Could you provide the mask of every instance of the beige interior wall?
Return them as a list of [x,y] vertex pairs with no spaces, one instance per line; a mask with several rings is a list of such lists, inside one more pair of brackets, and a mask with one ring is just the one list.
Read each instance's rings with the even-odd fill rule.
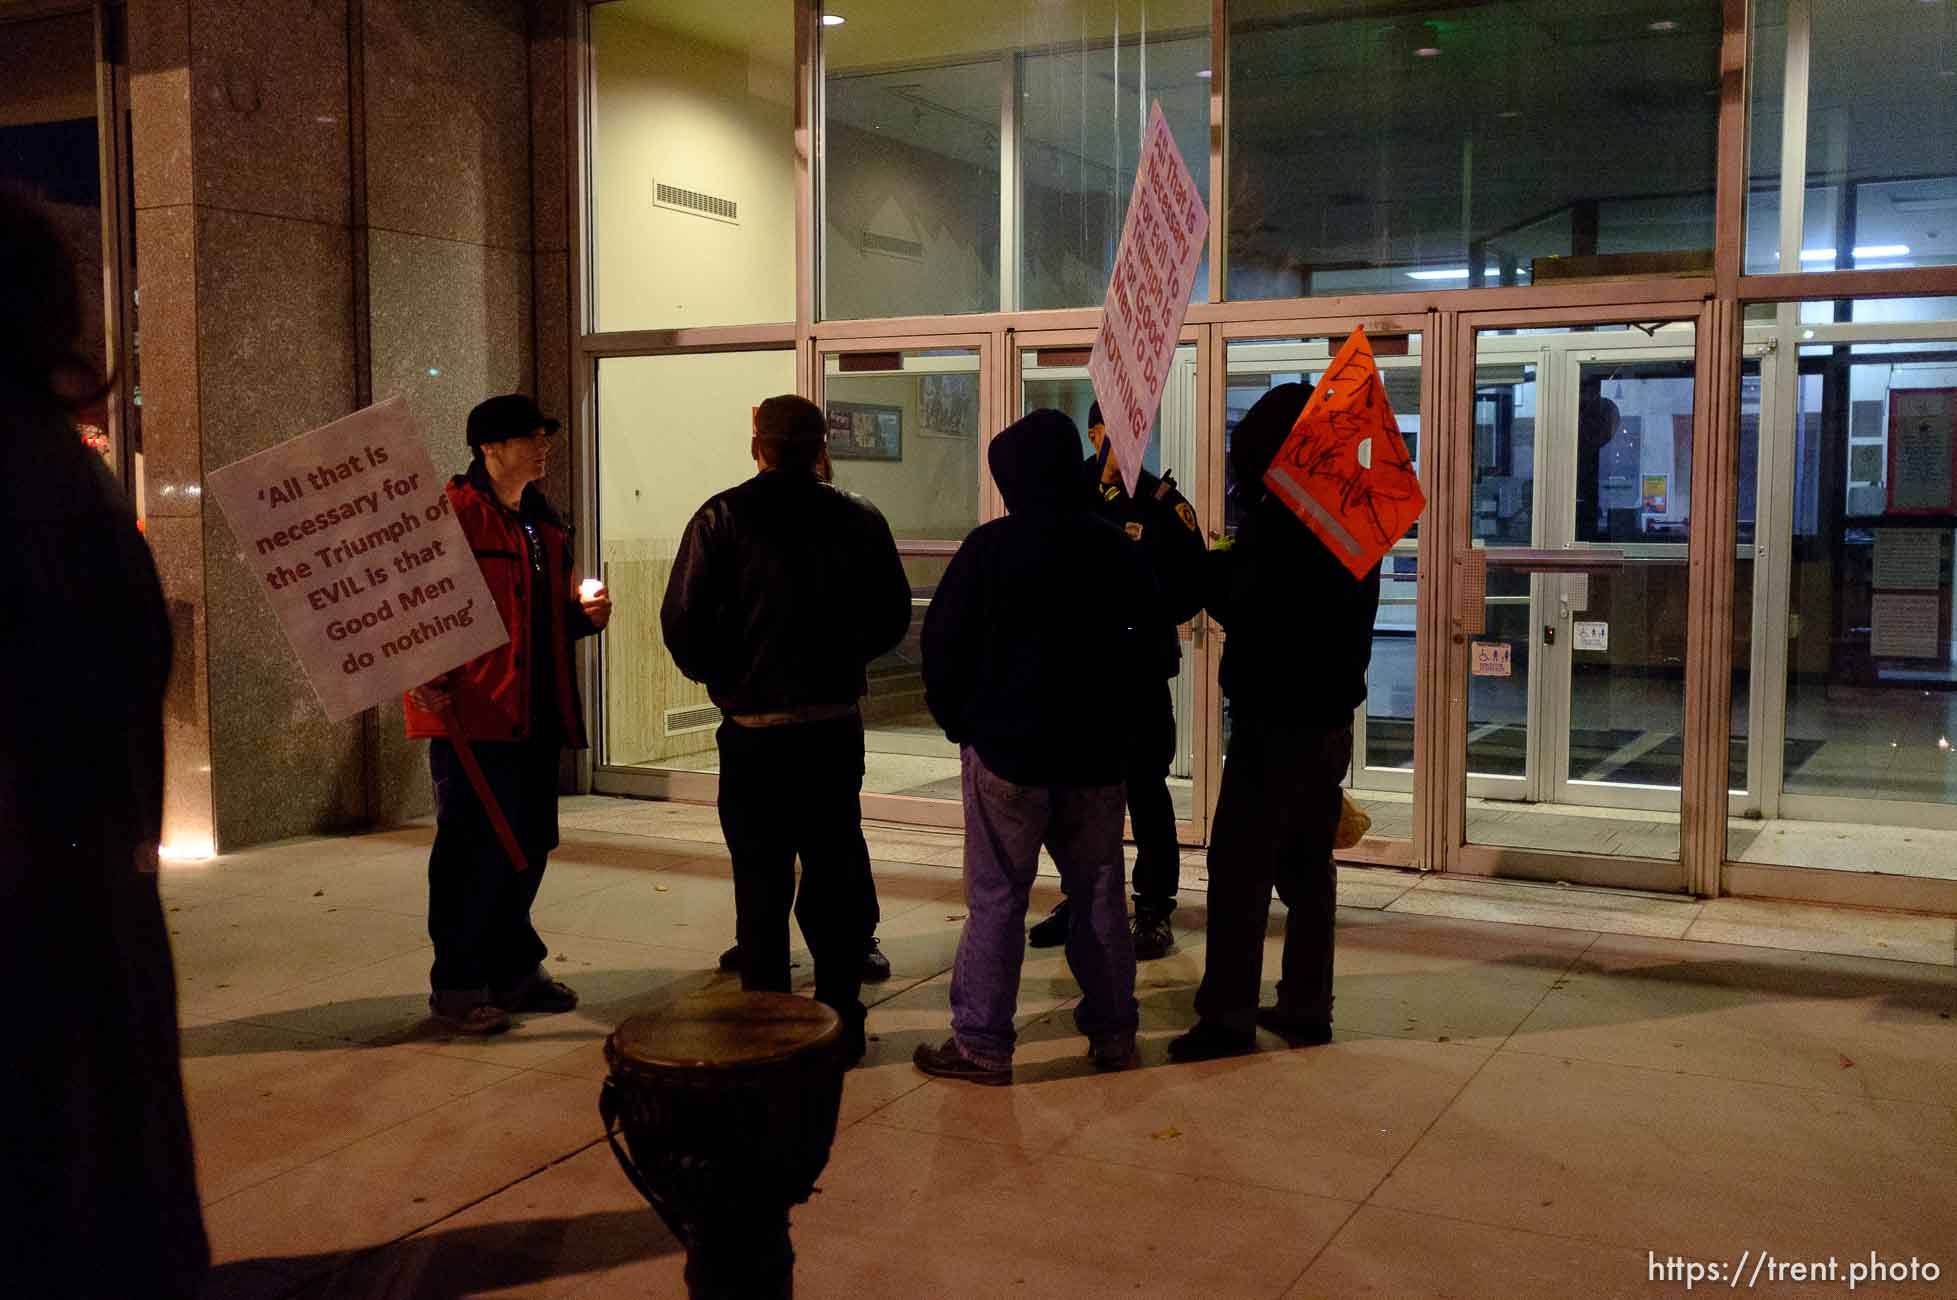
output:
[[[592,9],[595,80],[592,150],[598,325],[605,330],[744,324],[793,320],[795,312],[795,179],[792,109],[792,54],[776,48],[793,32],[783,3],[756,4],[754,44],[737,50],[674,32],[659,8],[629,0]],[[737,225],[654,205],[655,181],[734,200],[738,205]]]
[[755,471],[749,452],[752,406],[769,396],[794,390],[794,352],[770,352],[607,359],[599,367],[599,533],[605,578],[615,600],[615,615],[605,637],[606,750],[600,761],[612,764],[663,763],[681,766],[714,750],[712,730],[666,736],[665,712],[709,703],[705,688],[682,677],[664,648],[658,616],[679,540],[692,515],[711,495],[742,482]]
[[977,523],[979,438],[927,433],[923,427],[920,402],[922,376],[916,373],[828,375],[825,382],[825,400],[858,402],[901,407],[902,459],[895,461],[840,459],[833,462],[836,483],[867,498],[882,511],[897,538],[961,538]]

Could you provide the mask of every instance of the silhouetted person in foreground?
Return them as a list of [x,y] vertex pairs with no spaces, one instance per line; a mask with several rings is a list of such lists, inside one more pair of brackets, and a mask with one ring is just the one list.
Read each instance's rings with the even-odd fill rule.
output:
[[[1169,1045],[1173,1060],[1199,1060],[1253,1050],[1259,1024],[1297,1046],[1330,1041],[1336,874],[1332,856],[1342,810],[1342,783],[1351,762],[1353,711],[1364,698],[1380,584],[1378,566],[1357,580],[1281,499],[1266,492],[1262,479],[1310,396],[1310,387],[1294,383],[1275,387],[1258,400],[1233,433],[1230,455],[1246,514],[1234,546],[1210,552],[1213,571],[1208,607],[1228,635],[1218,675],[1231,707],[1232,728],[1208,854],[1209,877],[1206,968],[1196,999],[1198,1024]],[[1259,1009],[1262,961],[1273,888],[1289,908],[1276,1006]]]
[[27,202],[0,192],[0,679],[0,970],[11,993],[5,1066],[0,1071],[0,1170],[6,1209],[0,1216],[0,1290],[41,1300],[194,1296],[209,1263],[181,1081],[174,974],[156,875],[163,800],[163,702],[173,653],[171,630],[154,565],[125,495],[76,432],[70,412],[100,384],[74,350],[82,311],[74,267],[52,227]]

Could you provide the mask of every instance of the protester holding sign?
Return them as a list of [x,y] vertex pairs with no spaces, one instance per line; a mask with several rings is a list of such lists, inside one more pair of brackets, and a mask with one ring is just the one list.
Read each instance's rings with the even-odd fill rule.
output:
[[[1157,664],[1164,680],[1159,690],[1152,682],[1136,700],[1109,698],[1109,708],[1127,715],[1129,743],[1125,761],[1126,799],[1137,852],[1133,873],[1133,937],[1137,960],[1152,960],[1168,955],[1175,943],[1170,917],[1176,907],[1180,862],[1173,803],[1167,784],[1177,737],[1171,681],[1179,670],[1182,649],[1174,627],[1201,612],[1204,541],[1195,512],[1167,473],[1160,478],[1142,469],[1132,495],[1125,488],[1112,440],[1107,435],[1098,401],[1090,408],[1088,437],[1096,453],[1086,461],[1095,510],[1138,545],[1159,588],[1162,605],[1150,615],[1159,619]],[[1031,947],[1044,948],[1062,945],[1068,936],[1070,904],[1065,898],[1028,933]]]
[[[406,717],[410,738],[428,738],[437,807],[437,833],[430,860],[431,1009],[437,1019],[465,1033],[489,1034],[509,1028],[511,1012],[563,1012],[577,1006],[577,994],[549,976],[541,963],[548,951],[528,919],[549,851],[558,845],[557,786],[560,751],[586,746],[573,654],[574,641],[603,630],[611,616],[611,599],[601,586],[575,584],[566,526],[536,485],[547,470],[550,440],[560,426],[523,395],[488,398],[469,413],[466,439],[475,456],[467,472],[452,479],[446,491],[508,634],[507,642],[408,694]],[[515,834],[524,862],[514,864],[491,824],[492,813],[466,776],[458,742],[466,742],[486,776],[488,790]]]
[[[1358,578],[1280,496],[1265,489],[1266,474],[1312,394],[1296,383],[1277,386],[1260,398],[1233,432],[1229,456],[1246,517],[1233,547],[1213,551],[1208,609],[1228,633],[1219,680],[1231,708],[1232,730],[1210,844],[1206,969],[1196,1000],[1199,1023],[1169,1045],[1173,1060],[1201,1060],[1253,1050],[1260,1023],[1296,1046],[1330,1039],[1336,871],[1331,858],[1342,808],[1341,786],[1351,758],[1353,711],[1364,698],[1380,584],[1377,560]],[[1264,942],[1273,886],[1289,910],[1276,1006],[1258,1007]]]

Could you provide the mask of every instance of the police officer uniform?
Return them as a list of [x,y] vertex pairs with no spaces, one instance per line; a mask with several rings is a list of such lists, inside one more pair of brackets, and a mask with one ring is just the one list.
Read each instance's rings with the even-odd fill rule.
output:
[[[1180,866],[1174,808],[1166,782],[1177,744],[1172,682],[1179,670],[1181,651],[1175,627],[1197,615],[1203,607],[1202,576],[1206,548],[1197,515],[1168,472],[1159,477],[1142,469],[1132,497],[1117,474],[1112,482],[1101,481],[1107,450],[1084,463],[1098,514],[1122,529],[1143,552],[1167,613],[1157,656],[1161,685],[1120,706],[1131,710],[1125,777],[1127,804],[1138,854],[1133,873],[1135,943],[1138,958],[1162,957],[1174,944],[1168,918],[1175,908]],[[1028,936],[1036,948],[1065,943],[1067,906],[1064,902]],[[1101,425],[1098,403],[1089,417],[1094,427]]]

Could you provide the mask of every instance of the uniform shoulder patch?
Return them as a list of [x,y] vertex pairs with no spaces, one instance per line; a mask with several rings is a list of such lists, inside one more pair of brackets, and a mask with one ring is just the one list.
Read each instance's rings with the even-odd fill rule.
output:
[[1124,531],[1131,540],[1138,542],[1142,539],[1144,531],[1143,525],[1138,522],[1130,521],[1124,524]]
[[1181,500],[1175,507],[1175,513],[1189,531],[1194,532],[1200,531],[1196,515],[1189,503]]

